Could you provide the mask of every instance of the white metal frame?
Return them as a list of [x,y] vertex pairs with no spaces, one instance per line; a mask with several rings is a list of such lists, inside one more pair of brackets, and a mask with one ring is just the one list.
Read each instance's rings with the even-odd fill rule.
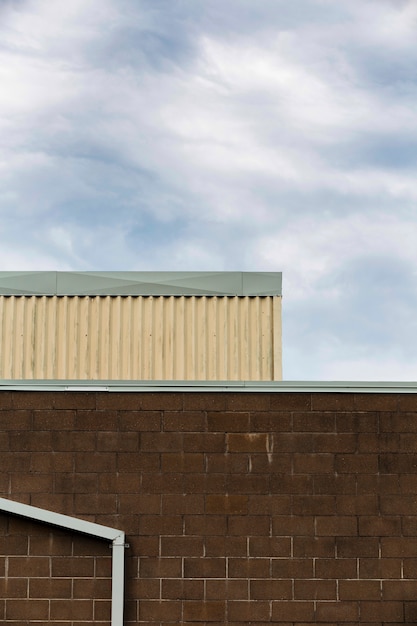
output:
[[92,536],[98,538],[112,541],[112,593],[111,616],[111,626],[123,626],[124,586],[124,562],[125,534],[123,531],[47,510],[13,501],[5,498],[0,498],[0,512],[5,512],[48,524],[52,526],[69,530]]

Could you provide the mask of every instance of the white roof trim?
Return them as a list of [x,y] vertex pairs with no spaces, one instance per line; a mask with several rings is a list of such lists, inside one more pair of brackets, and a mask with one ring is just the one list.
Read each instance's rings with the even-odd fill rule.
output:
[[121,530],[101,525],[73,517],[61,514],[4,498],[0,498],[0,511],[8,513],[36,521],[48,524],[52,526],[81,533],[98,538],[112,541],[113,554],[112,557],[112,609],[111,626],[123,626],[124,584],[124,561],[125,533]]

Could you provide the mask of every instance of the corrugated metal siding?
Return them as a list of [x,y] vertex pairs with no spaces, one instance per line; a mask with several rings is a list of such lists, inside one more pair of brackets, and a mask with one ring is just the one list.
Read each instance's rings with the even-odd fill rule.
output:
[[48,297],[0,296],[0,377],[6,379],[191,380],[281,380],[281,298],[277,296],[236,297],[162,296]]

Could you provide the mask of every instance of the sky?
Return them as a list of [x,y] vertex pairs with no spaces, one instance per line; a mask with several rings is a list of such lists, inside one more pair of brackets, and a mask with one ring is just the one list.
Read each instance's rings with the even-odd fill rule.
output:
[[417,3],[413,0],[83,0],[1,0],[0,9],[0,270],[283,271],[283,373],[286,380],[416,381],[417,369]]

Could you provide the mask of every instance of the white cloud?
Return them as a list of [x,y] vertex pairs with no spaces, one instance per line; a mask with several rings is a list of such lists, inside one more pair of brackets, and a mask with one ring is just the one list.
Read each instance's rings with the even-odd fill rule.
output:
[[[144,0],[76,0],[67,4],[31,0],[2,9],[0,59],[0,173],[3,185],[0,194],[0,263],[3,269],[225,269],[284,270],[285,306],[302,329],[287,325],[287,350],[299,377],[365,375],[377,362],[391,364],[397,377],[415,364],[406,350],[407,338],[386,327],[392,350],[381,349],[381,330],[372,338],[365,324],[350,343],[344,328],[336,328],[344,306],[356,320],[361,302],[366,303],[367,283],[360,280],[369,258],[382,260],[376,272],[397,261],[411,270],[395,305],[406,326],[411,323],[414,301],[406,300],[417,268],[415,207],[417,188],[414,172],[417,159],[415,116],[415,29],[417,11],[415,3],[377,0],[300,0],[296,2],[208,3],[198,0],[191,6],[178,2],[152,4]],[[361,287],[350,304],[340,283],[351,270]],[[373,344],[379,355],[358,354],[361,336],[365,345]],[[320,364],[302,353],[306,343],[317,351]],[[383,293],[381,306],[392,315],[392,304]],[[349,324],[349,314],[339,324]]]

